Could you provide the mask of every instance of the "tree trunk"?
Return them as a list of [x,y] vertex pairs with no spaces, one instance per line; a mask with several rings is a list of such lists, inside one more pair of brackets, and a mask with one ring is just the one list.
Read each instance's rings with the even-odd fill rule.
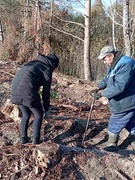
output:
[[26,4],[24,17],[27,19],[28,17],[28,12],[29,0],[26,0]]
[[49,25],[50,23],[49,30],[49,39],[50,41],[51,33],[51,29],[52,23],[53,9],[54,0],[51,0],[50,5],[50,12]]
[[91,71],[90,56],[90,18],[91,4],[91,0],[86,0],[85,5],[85,30],[84,45],[84,77],[87,81],[88,79],[90,80],[92,79],[91,75]]
[[113,18],[112,23],[112,33],[113,45],[116,50],[116,48],[115,35],[115,10],[113,10],[113,11],[112,17],[113,16],[112,20]]
[[0,44],[4,41],[3,30],[2,21],[0,19]]
[[39,4],[39,0],[35,0],[35,8],[34,21],[34,28],[35,32],[39,30],[41,25],[41,21],[40,12]]
[[28,10],[29,4],[29,0],[26,0],[25,4],[24,17],[24,25],[23,23],[24,29],[24,33],[23,37],[25,40],[26,36],[26,30],[28,22]]
[[124,41],[125,49],[125,53],[127,56],[131,56],[131,49],[130,34],[130,29],[129,25],[130,27],[129,20],[129,0],[123,0],[123,29]]

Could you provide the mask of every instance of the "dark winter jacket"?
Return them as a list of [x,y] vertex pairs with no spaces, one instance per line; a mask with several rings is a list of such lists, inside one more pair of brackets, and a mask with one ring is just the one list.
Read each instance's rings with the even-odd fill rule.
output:
[[40,97],[39,90],[41,86],[43,86],[42,97],[44,108],[45,111],[47,111],[49,107],[50,103],[50,92],[52,76],[52,73],[55,68],[58,67],[59,61],[59,60],[54,54],[50,54],[46,56],[42,55],[38,55],[38,57],[34,60],[29,62],[20,69],[16,74],[12,81],[11,92],[11,102],[15,104],[22,105],[29,107],[37,107],[40,102]]
[[106,89],[102,91],[102,95],[107,98],[108,98],[110,106],[112,113],[119,113],[127,111],[133,109],[135,109],[135,62],[132,58],[122,55],[121,52],[117,52],[113,61],[113,62],[109,68],[107,74],[103,79],[98,85],[99,89]]

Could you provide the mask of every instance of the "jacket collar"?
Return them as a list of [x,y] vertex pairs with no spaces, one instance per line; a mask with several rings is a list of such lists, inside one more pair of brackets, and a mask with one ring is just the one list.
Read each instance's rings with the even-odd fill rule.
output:
[[117,51],[114,58],[112,63],[110,67],[112,69],[112,71],[119,60],[120,60],[123,55],[120,51]]

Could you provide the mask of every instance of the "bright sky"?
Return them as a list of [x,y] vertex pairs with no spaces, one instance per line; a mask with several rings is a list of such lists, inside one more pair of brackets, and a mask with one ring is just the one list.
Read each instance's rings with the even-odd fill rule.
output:
[[[81,0],[79,1],[83,4],[82,5],[79,3],[78,2],[75,6],[75,9],[79,12],[83,13],[85,9],[84,6],[85,8],[85,0]],[[117,1],[115,0],[102,0],[102,2],[105,7],[106,8],[115,2]],[[92,4],[93,4],[95,0],[91,0]]]
[[[115,0],[102,0],[102,3],[106,6],[108,6],[114,3],[115,2],[117,1]],[[91,1],[94,2],[94,0]]]

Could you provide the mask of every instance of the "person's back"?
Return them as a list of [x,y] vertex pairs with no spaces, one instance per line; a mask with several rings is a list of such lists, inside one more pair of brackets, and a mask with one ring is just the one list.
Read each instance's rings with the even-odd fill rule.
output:
[[[38,88],[42,85],[43,81],[42,83],[44,77],[44,73],[46,72],[47,67],[45,67],[45,65],[38,61],[34,60],[29,62],[20,69],[17,73],[15,77],[12,82],[12,84],[16,84],[20,86],[21,87],[28,89],[34,90],[36,91],[40,89]],[[42,72],[41,70],[42,68]]]
[[[11,92],[11,102],[17,104],[22,104],[30,107],[31,106],[31,102],[33,102],[35,97],[35,101],[37,101],[38,93],[40,87],[43,86],[44,88],[44,93],[49,95],[52,77],[52,73],[55,67],[51,63],[51,66],[49,62],[50,60],[47,56],[39,55],[36,60],[30,61],[19,70],[12,81]],[[46,100],[48,99],[46,96]]]

